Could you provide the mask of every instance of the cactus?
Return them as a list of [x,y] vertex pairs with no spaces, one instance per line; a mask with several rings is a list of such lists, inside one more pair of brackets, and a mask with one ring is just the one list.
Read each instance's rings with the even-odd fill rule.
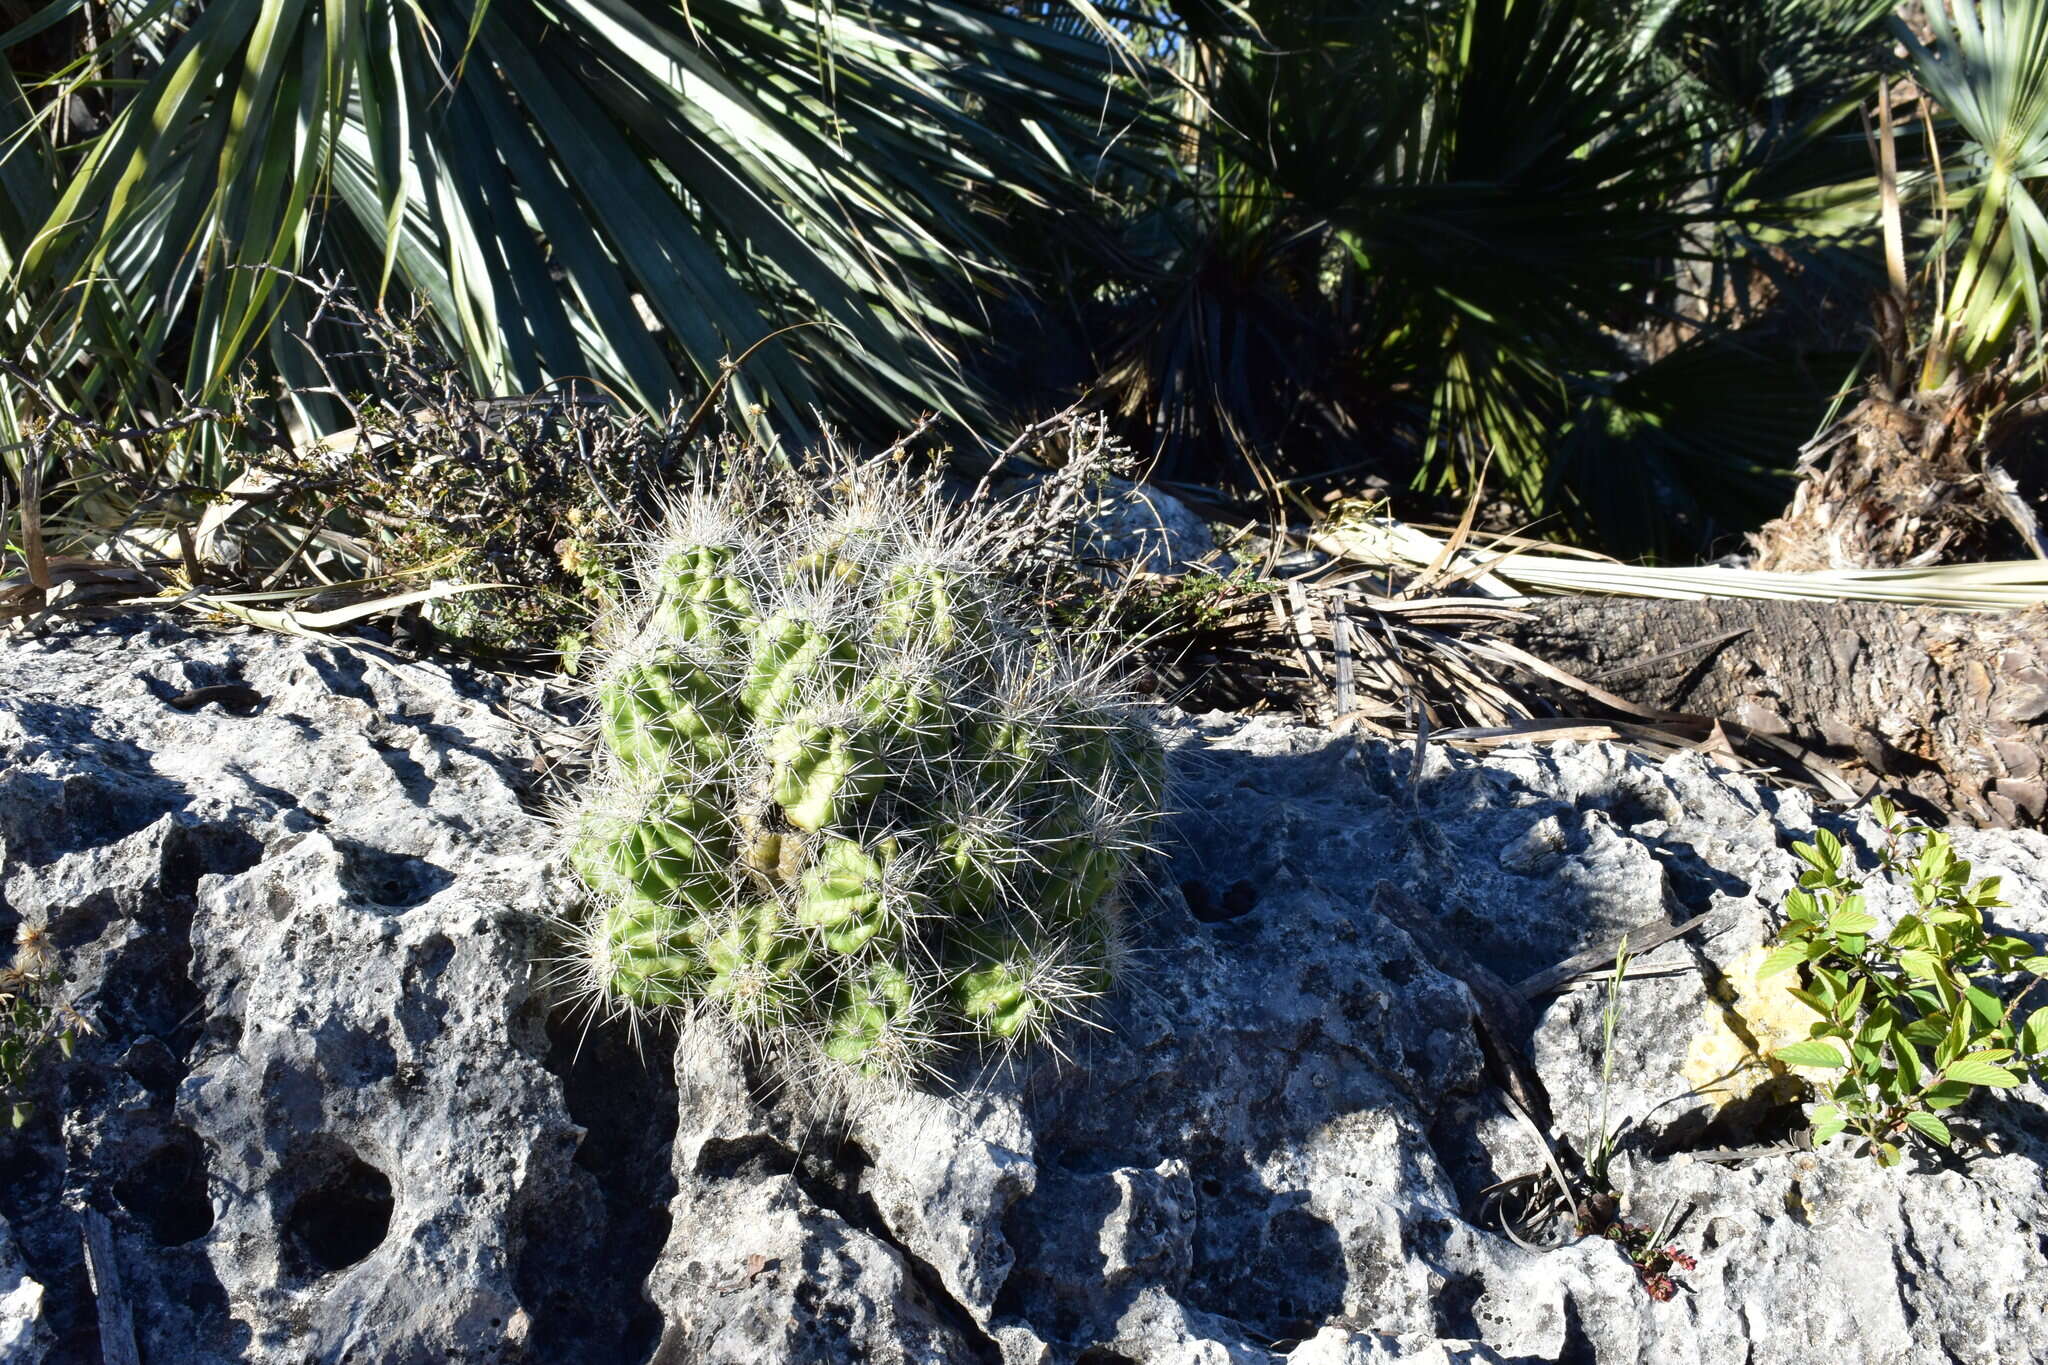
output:
[[756,465],[697,486],[641,560],[642,600],[606,625],[611,642],[594,685],[601,751],[592,784],[563,822],[566,856],[588,893],[578,936],[577,976],[594,995],[638,1016],[683,1011],[851,1076],[908,1075],[930,1067],[946,1037],[1011,1048],[1045,1040],[1109,986],[1118,944],[1122,889],[1164,792],[1160,745],[1102,685],[1103,667],[1081,668],[1001,584],[1002,545],[989,515],[951,507],[897,466],[842,466],[825,489]]

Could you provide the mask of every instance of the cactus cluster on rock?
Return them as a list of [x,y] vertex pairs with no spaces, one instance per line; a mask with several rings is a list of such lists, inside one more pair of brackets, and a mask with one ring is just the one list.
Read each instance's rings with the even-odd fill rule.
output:
[[1155,737],[1116,702],[1100,657],[1048,637],[998,575],[1005,542],[987,511],[953,505],[894,465],[843,466],[825,481],[733,472],[699,482],[642,560],[642,597],[622,612],[594,688],[603,752],[590,788],[563,821],[568,857],[592,895],[579,929],[575,971],[590,991],[626,1011],[690,1011],[811,1059],[867,1075],[916,1073],[958,1039],[1017,1045],[1042,1039],[1109,985],[1120,939],[1121,885],[1162,800],[1163,756]]

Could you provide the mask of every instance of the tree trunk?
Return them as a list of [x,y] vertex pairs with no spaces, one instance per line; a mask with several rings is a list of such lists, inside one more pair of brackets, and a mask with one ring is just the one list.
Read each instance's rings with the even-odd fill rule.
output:
[[1535,621],[1519,628],[1516,639],[1524,648],[1640,704],[1729,720],[1769,733],[1790,735],[1822,751],[1858,788],[1876,786],[1982,827],[2039,826],[2048,805],[2043,756],[2048,754],[2048,607],[2007,615],[1964,614],[1878,604],[1751,601],[1682,602],[1572,596],[1538,601]]
[[1752,535],[1754,568],[1781,571],[1885,567],[1985,561],[2045,553],[2039,519],[2042,484],[2034,403],[2003,408],[2011,382],[2006,370],[2000,368],[1974,380],[1894,401],[1875,386],[1859,405],[1801,453],[1801,478],[1788,511]]

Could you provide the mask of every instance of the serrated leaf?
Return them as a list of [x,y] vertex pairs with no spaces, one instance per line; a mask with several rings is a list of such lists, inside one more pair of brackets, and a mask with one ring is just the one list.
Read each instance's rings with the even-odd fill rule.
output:
[[1905,1122],[1911,1127],[1944,1148],[1951,1146],[1952,1140],[1950,1132],[1946,1124],[1930,1113],[1916,1110],[1908,1113],[1905,1117]]
[[2038,955],[2027,958],[2020,964],[2023,969],[2038,977],[2048,978],[2048,955]]
[[1907,1024],[1901,1031],[1901,1036],[1915,1044],[1932,1047],[1940,1044],[1945,1036],[1946,1030],[1943,1026],[1923,1018]]
[[1840,905],[1830,917],[1828,923],[1830,931],[1839,934],[1865,934],[1876,927],[1877,919],[1864,908],[1863,896],[1851,895],[1843,899]]
[[1916,1048],[1901,1036],[1894,1036],[1891,1042],[1891,1053],[1897,1064],[1899,1076],[1907,1091],[1918,1092],[1926,1083],[1925,1068]]
[[1949,1082],[1993,1088],[2011,1088],[2020,1082],[2013,1073],[1993,1063],[1966,1057],[1951,1062],[1943,1070],[1944,1079]]
[[1787,1045],[1774,1050],[1772,1054],[1778,1060],[1788,1065],[1834,1068],[1843,1068],[1849,1065],[1834,1042],[1827,1040],[1816,1039]]
[[1776,947],[1766,954],[1757,971],[1757,977],[1760,981],[1783,972],[1805,961],[1807,957],[1807,945],[1799,943],[1787,943]]
[[1832,1011],[1827,1001],[1817,994],[1800,988],[1787,986],[1786,990],[1788,994],[1818,1013],[1828,1014]]
[[1900,967],[1913,977],[1934,983],[1945,982],[1945,976],[1938,961],[1927,951],[1915,949],[1905,949],[1896,954]]
[[2027,1018],[2021,1030],[2022,1050],[2030,1054],[2039,1055],[2048,1051],[2048,1005],[2034,1010]]
[[1974,1013],[1986,1026],[1996,1026],[2003,1018],[2003,1004],[1994,996],[1980,987],[1971,986],[1964,991],[1964,995]]
[[1928,1089],[1922,1101],[1931,1109],[1939,1110],[1954,1107],[1966,1101],[1972,1093],[1969,1086],[1959,1083],[1943,1083]]

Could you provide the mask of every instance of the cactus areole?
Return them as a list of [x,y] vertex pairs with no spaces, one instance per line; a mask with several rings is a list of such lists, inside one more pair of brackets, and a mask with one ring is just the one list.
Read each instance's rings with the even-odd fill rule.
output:
[[954,507],[895,469],[847,466],[822,494],[766,496],[767,475],[701,481],[642,560],[643,597],[610,623],[610,655],[594,686],[603,754],[590,788],[563,821],[567,858],[589,891],[573,968],[583,987],[632,1013],[688,1010],[815,1062],[870,1076],[917,1074],[949,1045],[1040,1041],[1109,986],[1119,940],[1123,884],[1162,799],[1163,753],[1149,730],[1125,713],[1085,649],[1050,638],[994,573],[1005,548],[987,512]]

